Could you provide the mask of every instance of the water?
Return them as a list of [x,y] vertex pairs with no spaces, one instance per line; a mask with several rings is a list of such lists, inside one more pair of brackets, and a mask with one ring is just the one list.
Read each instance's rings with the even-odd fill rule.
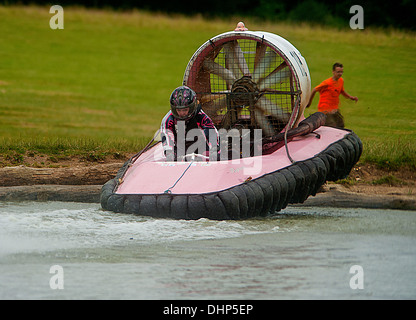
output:
[[[409,211],[318,208],[287,208],[274,217],[241,221],[213,221],[202,219],[195,221],[160,219],[105,212],[96,204],[52,202],[21,202],[17,203],[0,203],[0,299],[222,299],[400,299],[416,299],[416,212]],[[61,266],[63,273],[49,272],[54,265]],[[362,271],[350,273],[350,267],[359,265]],[[351,284],[361,284],[363,288],[351,289]],[[51,289],[58,283],[63,285],[63,289]]]

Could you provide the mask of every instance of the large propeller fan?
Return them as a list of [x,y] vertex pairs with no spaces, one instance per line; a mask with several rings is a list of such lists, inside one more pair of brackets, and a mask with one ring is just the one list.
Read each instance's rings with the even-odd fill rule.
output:
[[248,128],[253,129],[258,128],[263,130],[263,136],[273,136],[282,131],[288,123],[301,91],[291,63],[283,54],[267,41],[257,36],[243,32],[229,32],[208,43],[197,51],[189,63],[184,79],[184,84],[189,86],[196,91],[203,110],[211,117],[218,128]]

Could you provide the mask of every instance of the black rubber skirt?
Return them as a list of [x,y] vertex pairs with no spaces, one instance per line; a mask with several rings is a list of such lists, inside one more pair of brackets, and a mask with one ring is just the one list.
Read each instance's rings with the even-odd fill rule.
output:
[[283,209],[289,204],[303,203],[311,195],[315,195],[320,187],[327,181],[334,181],[347,177],[353,167],[360,158],[362,151],[362,142],[356,134],[350,132],[342,139],[332,144],[326,149],[314,157],[303,161],[296,162],[289,166],[236,186],[221,191],[203,194],[118,194],[114,193],[119,178],[121,178],[126,168],[127,162],[119,171],[116,177],[103,185],[101,192],[101,205],[103,209],[119,213],[127,213],[161,218],[184,219],[195,219],[206,218],[216,220],[237,220],[270,215]]

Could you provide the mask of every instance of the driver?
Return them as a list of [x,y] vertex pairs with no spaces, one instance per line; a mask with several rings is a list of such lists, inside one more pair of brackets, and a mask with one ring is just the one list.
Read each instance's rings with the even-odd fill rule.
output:
[[[171,109],[164,117],[161,124],[161,136],[164,153],[168,161],[176,160],[178,156],[187,154],[188,148],[195,143],[197,139],[202,137],[204,140],[204,150],[199,150],[207,154],[213,147],[210,141],[210,134],[216,136],[211,138],[216,144],[216,149],[219,153],[219,145],[218,132],[209,116],[203,111],[196,98],[196,93],[190,88],[186,86],[180,86],[173,91],[170,97],[170,105]],[[188,132],[193,129],[199,129],[199,133],[203,133],[192,137],[193,139],[186,139]],[[178,139],[184,139],[184,150],[178,150]]]

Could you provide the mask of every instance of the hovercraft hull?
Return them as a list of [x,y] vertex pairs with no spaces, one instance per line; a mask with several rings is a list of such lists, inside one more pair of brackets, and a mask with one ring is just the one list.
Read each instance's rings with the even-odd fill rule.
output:
[[114,178],[110,180],[101,189],[101,204],[103,209],[115,212],[136,214],[159,218],[188,219],[206,218],[215,220],[244,219],[272,214],[284,208],[289,204],[302,203],[311,195],[315,195],[320,187],[327,181],[335,181],[346,177],[361,155],[362,143],[358,136],[350,131],[322,126],[313,132],[303,136],[294,137],[287,145],[287,149],[282,147],[270,154],[242,159],[221,161],[183,162],[167,162],[163,155],[161,144],[157,144],[142,154],[133,162],[127,161]]

